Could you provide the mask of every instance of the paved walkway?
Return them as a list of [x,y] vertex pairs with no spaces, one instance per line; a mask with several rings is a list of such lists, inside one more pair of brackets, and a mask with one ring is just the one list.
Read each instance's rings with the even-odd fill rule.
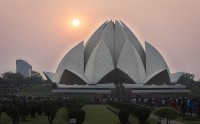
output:
[[[177,121],[176,121],[172,120],[171,119],[170,124],[185,124]],[[167,119],[166,121],[166,119],[162,119],[161,122],[161,124],[166,124]],[[151,114],[150,117],[156,120],[157,120],[159,119],[155,116]]]

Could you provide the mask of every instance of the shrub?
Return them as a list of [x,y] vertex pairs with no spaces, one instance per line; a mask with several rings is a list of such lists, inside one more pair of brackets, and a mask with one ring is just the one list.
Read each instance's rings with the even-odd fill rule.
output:
[[171,121],[169,120],[176,119],[178,115],[178,111],[175,109],[171,107],[162,107],[157,109],[156,109],[154,113],[154,115],[159,117],[160,121],[161,120],[165,118],[167,119],[167,124]]
[[127,124],[129,120],[129,116],[130,114],[128,110],[120,110],[118,113],[118,117],[120,121],[121,124]]
[[41,116],[42,114],[42,103],[40,102],[38,102],[36,106],[36,110],[38,115]]
[[29,112],[31,113],[29,113],[32,119],[33,118],[34,118],[36,114],[37,110],[36,112],[37,107],[35,103],[30,103],[29,108]]
[[75,118],[77,120],[77,124],[82,124],[84,122],[85,116],[86,115],[85,111],[84,111],[80,109],[71,109],[70,111],[69,109],[68,118],[69,120],[73,118]]
[[29,114],[29,108],[27,102],[23,102],[19,105],[19,109],[20,111],[19,112],[21,120],[24,121],[26,120],[26,116],[30,115]]
[[144,124],[148,119],[151,113],[151,111],[148,107],[142,106],[138,106],[140,107],[136,107],[133,111],[133,116],[137,117],[139,121],[140,124]]
[[0,118],[1,116],[1,110],[2,112],[1,108],[1,104],[0,107]]

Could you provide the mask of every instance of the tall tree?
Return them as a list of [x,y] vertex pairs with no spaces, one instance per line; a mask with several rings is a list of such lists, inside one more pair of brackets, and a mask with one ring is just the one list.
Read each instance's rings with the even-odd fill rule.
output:
[[0,77],[0,84],[3,84],[3,79],[4,78]]
[[20,73],[6,72],[2,74],[1,74],[4,81],[6,83],[9,85],[15,85],[19,86],[24,82],[24,78]]
[[14,124],[19,124],[20,120],[19,122],[20,118],[20,111],[19,107],[21,103],[18,101],[13,101],[5,105],[4,106],[4,112],[12,119],[13,123]]
[[40,73],[35,71],[32,71],[31,73],[31,77],[36,77],[42,79],[43,79]]
[[49,124],[52,124],[54,119],[56,116],[57,110],[58,112],[59,107],[56,101],[46,101],[43,105],[43,109],[44,113],[48,118],[48,120]]
[[31,73],[31,77],[27,77],[26,80],[27,83],[30,84],[39,84],[43,83],[43,79],[40,73],[35,71],[32,71]]

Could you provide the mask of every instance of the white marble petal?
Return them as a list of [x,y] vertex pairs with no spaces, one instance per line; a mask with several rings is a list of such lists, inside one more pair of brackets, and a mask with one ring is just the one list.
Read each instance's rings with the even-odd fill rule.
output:
[[92,52],[98,43],[99,41],[99,39],[101,35],[103,30],[107,23],[107,21],[101,25],[92,35],[86,43],[85,48],[84,54],[85,58],[83,59],[85,59],[84,64],[85,62],[84,66],[85,64],[84,68],[85,67],[90,56]]
[[114,62],[114,53],[115,51],[114,47],[115,43],[114,38],[114,23],[111,21],[109,21],[107,25],[105,27],[100,37],[101,42],[103,40],[107,46],[109,51],[110,51],[111,57],[112,55],[112,59]]
[[119,59],[117,64],[117,68],[118,68],[128,74],[131,78],[136,84],[141,83],[139,84],[143,83],[143,81],[145,77],[145,69],[142,61],[138,53],[134,47],[130,42],[129,40],[125,40],[127,41],[125,42],[120,54]]
[[168,67],[164,59],[160,53],[150,44],[146,42],[145,41],[146,57],[146,78],[144,83],[145,83],[149,80],[159,72],[166,69],[168,72],[169,75],[170,73]]
[[120,21],[115,21],[115,36],[114,34],[115,38],[114,36],[115,43],[114,45],[115,47],[115,51],[114,56],[115,54],[114,63],[116,65],[117,65],[118,59],[123,46],[124,46],[125,41],[129,39],[124,29],[120,23],[118,22]]
[[107,46],[103,40],[99,42],[99,43],[94,50],[91,55],[86,66],[85,72],[85,76],[88,80],[88,83],[91,84],[95,84],[108,73],[112,70],[114,69],[114,65],[113,62],[110,52]]
[[185,72],[178,72],[176,73],[172,73],[170,76],[171,81],[172,83],[176,83],[179,79],[184,73]]
[[140,42],[135,35],[124,23],[120,21],[122,24],[126,32],[127,36],[128,36],[130,41],[133,45],[139,54],[145,66],[145,53],[143,48]]
[[57,73],[56,75],[56,73],[48,72],[43,72],[46,77],[50,80],[52,81],[50,82],[58,83]]
[[59,65],[56,71],[56,72],[58,76],[58,80],[60,81],[60,79],[65,69],[66,69],[72,72],[78,76],[86,82],[87,82],[84,76],[84,45],[82,41],[81,43],[80,43],[73,48],[64,56]]

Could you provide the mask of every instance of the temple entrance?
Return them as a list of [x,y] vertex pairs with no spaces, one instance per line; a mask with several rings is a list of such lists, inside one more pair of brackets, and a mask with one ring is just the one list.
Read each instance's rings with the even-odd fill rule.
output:
[[115,85],[116,87],[115,92],[112,93],[114,97],[122,99],[120,98],[124,98],[126,93],[124,92],[126,92],[125,89],[125,88],[122,83],[116,83]]
[[127,83],[132,84],[136,83],[129,77],[130,76],[119,69],[117,68],[115,69],[110,72],[103,78],[98,82],[99,84],[112,83],[116,86],[116,90],[115,88],[112,92],[112,95],[110,96],[117,98],[122,98],[126,97],[126,91],[124,85],[123,87],[123,83]]

